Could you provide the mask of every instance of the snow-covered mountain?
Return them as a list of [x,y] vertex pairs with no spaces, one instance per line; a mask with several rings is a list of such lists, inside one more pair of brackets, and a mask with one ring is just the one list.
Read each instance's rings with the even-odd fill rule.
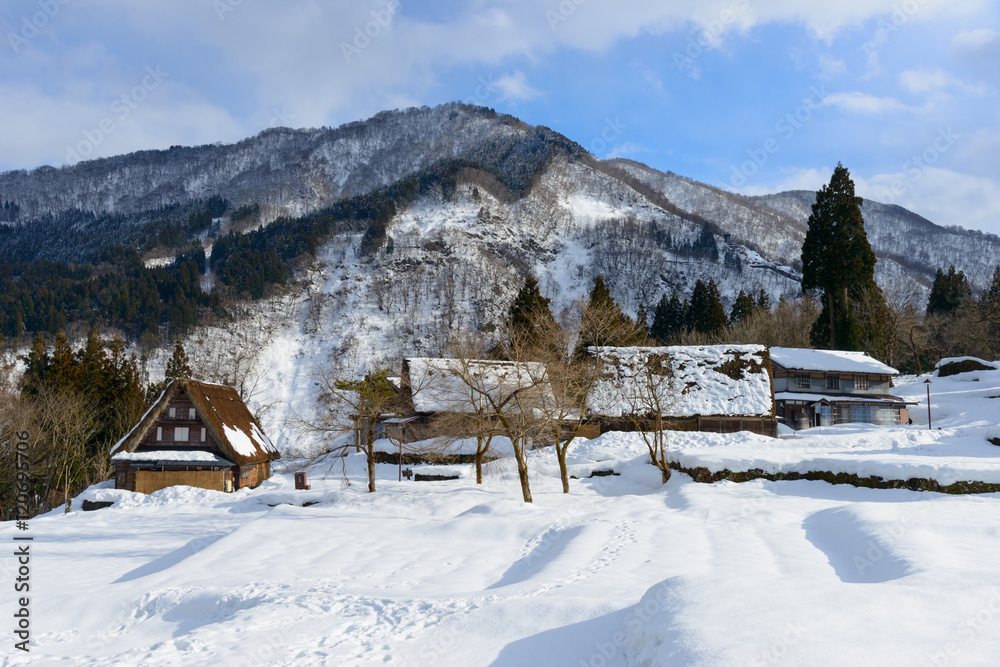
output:
[[[644,225],[656,220],[660,239],[691,239],[695,226],[708,222],[725,246],[717,262],[734,264],[737,257],[754,267],[762,262],[797,267],[813,192],[798,191],[749,198],[628,160],[598,161],[563,136],[481,107],[448,104],[436,107],[383,112],[367,120],[337,127],[306,130],[272,129],[232,145],[210,145],[141,152],[62,167],[0,173],[0,199],[20,206],[19,221],[76,208],[97,213],[130,214],[219,195],[235,205],[258,203],[292,216],[315,210],[342,197],[366,193],[450,158],[474,162],[507,160],[519,150],[527,162],[528,192],[487,200],[482,206],[493,234],[518,240],[515,254],[527,253],[550,268],[561,244],[570,247],[585,228],[604,236],[616,234],[600,222],[629,217]],[[987,282],[1000,255],[1000,237],[957,228],[943,228],[901,207],[866,200],[864,208],[869,236],[880,260],[879,277],[884,281],[898,277],[926,287],[937,268],[955,264],[980,287]],[[650,303],[664,288],[689,285],[694,272],[728,283],[733,272],[696,261],[689,267],[675,257],[658,257],[654,251],[647,262],[660,266],[626,299]],[[469,212],[468,192],[436,202],[420,201],[414,208],[423,219],[431,208],[439,208],[443,219],[456,219]],[[780,281],[750,278],[778,294],[792,287]],[[413,212],[401,211],[397,227],[412,229]],[[530,160],[549,150],[539,174]],[[586,244],[591,249],[600,245],[591,233]],[[574,147],[569,151],[552,150],[554,143]],[[595,273],[585,261],[583,273]]]
[[[535,274],[557,317],[569,317],[600,274],[627,312],[651,308],[662,295],[676,289],[685,298],[697,280],[716,280],[727,309],[740,290],[769,292],[773,299],[801,291],[797,265],[813,193],[793,192],[751,199],[628,160],[599,161],[562,135],[477,106],[453,105],[389,112],[335,129],[267,131],[236,144],[142,152],[65,167],[0,173],[0,201],[14,201],[26,228],[39,216],[75,208],[117,215],[115,225],[148,224],[156,207],[182,206],[217,194],[235,207],[258,202],[267,212],[249,226],[266,224],[279,215],[294,216],[325,208],[342,197],[363,194],[411,177],[428,185],[401,199],[373,253],[360,250],[365,222],[354,220],[326,240],[311,263],[297,262],[298,274],[285,292],[255,306],[242,327],[197,331],[191,339],[192,354],[208,358],[221,349],[252,350],[254,374],[268,377],[267,390],[251,401],[257,409],[280,406],[268,420],[282,438],[297,439],[297,430],[280,426],[295,420],[295,407],[314,404],[313,372],[334,365],[345,370],[395,364],[403,355],[439,355],[449,337],[460,331],[476,331],[488,339],[501,323],[527,272]],[[866,202],[864,209],[883,284],[896,279],[925,290],[936,268],[954,263],[982,287],[1000,258],[1000,237],[937,225],[897,206]],[[102,224],[100,215],[81,224],[67,218],[87,235]]]
[[41,167],[30,171],[18,170],[0,174],[0,199],[14,201],[21,207],[21,219],[72,208],[105,213],[130,213],[217,195],[236,203],[252,202],[286,207],[289,213],[310,209],[342,196],[359,194],[388,183],[445,158],[461,156],[489,139],[524,131],[527,126],[508,116],[501,116],[482,108],[445,104],[439,107],[383,112],[363,122],[352,122],[336,128],[302,129],[274,128],[229,146],[220,144],[144,151],[57,168]]
[[[668,172],[664,173],[630,160],[618,159],[611,162],[662,194],[682,210],[710,220],[737,242],[754,248],[769,260],[798,267],[800,254],[816,192],[792,191],[756,197],[745,197]],[[922,288],[929,287],[937,269],[954,265],[965,272],[975,286],[982,288],[989,284],[994,269],[1000,261],[1000,236],[954,227],[942,227],[902,207],[865,199],[862,209],[869,239],[878,258],[877,277],[882,284],[914,281]]]

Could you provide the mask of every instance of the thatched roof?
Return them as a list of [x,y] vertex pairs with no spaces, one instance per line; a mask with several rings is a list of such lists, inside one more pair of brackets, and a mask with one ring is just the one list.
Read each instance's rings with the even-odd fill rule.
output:
[[500,404],[517,392],[521,391],[524,398],[518,404],[526,405],[540,402],[552,393],[544,365],[536,362],[516,362],[489,360],[465,360],[445,358],[410,358],[405,360],[404,369],[405,384],[411,393],[412,407],[416,413],[474,413],[487,395]]
[[608,417],[644,416],[659,411],[664,417],[774,417],[773,387],[768,349],[758,345],[707,345],[702,346],[627,347],[602,347],[589,349],[603,364],[602,376],[588,398],[588,408],[593,414]]
[[189,380],[174,380],[166,389],[131,431],[112,448],[111,453],[134,452],[178,392],[184,392],[189,398],[225,457],[237,464],[248,464],[259,463],[280,458],[280,454],[265,434],[237,392],[232,387]]

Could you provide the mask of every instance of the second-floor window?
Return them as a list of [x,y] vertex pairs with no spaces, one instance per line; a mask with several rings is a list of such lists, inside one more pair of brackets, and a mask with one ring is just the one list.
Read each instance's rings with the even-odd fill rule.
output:
[[869,387],[868,376],[855,376],[854,382],[855,390],[867,391]]
[[796,376],[796,384],[797,388],[803,388],[807,389],[810,388],[810,376],[801,374]]
[[169,418],[174,419],[172,418],[176,418],[176,408],[171,407],[168,411]]
[[174,442],[187,442],[189,439],[189,427],[175,427],[174,432]]
[[188,413],[188,419],[193,421],[196,417],[196,412],[195,408],[189,408]]
[[830,390],[840,390],[840,380],[839,376],[826,376],[826,388]]

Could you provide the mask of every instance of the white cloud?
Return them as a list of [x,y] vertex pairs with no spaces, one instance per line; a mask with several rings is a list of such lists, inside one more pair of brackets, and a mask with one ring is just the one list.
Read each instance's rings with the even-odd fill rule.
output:
[[845,61],[841,59],[837,59],[827,56],[820,56],[819,60],[820,70],[820,76],[823,78],[832,78],[845,72],[847,68]]
[[992,29],[984,28],[971,31],[959,33],[953,37],[952,42],[953,47],[964,50],[979,50],[1000,40],[1000,32]]
[[855,177],[858,194],[880,202],[897,204],[917,213],[939,225],[953,225],[1000,234],[1000,181],[993,178],[972,175],[938,167],[926,167],[920,170],[912,169],[895,173],[880,173],[865,179]]
[[950,73],[940,68],[932,70],[907,70],[901,73],[900,78],[901,85],[910,92],[918,94],[940,93],[950,88],[978,95],[983,94],[986,90],[981,86],[974,86],[966,84]]
[[911,109],[892,97],[880,97],[857,91],[830,94],[823,101],[824,105],[837,107],[848,112],[866,114],[885,114],[909,110]]
[[784,170],[785,176],[779,181],[769,185],[761,183],[749,184],[735,190],[741,194],[749,196],[756,196],[794,190],[807,190],[816,191],[829,182],[834,168],[801,168]]
[[501,77],[493,83],[500,91],[502,100],[514,100],[521,101],[533,99],[540,95],[540,91],[532,87],[528,84],[526,75],[519,70],[511,74]]
[[[894,173],[878,173],[867,177],[855,170],[850,173],[858,195],[881,203],[896,204],[914,212],[939,225],[978,229],[1000,235],[1000,181],[994,178],[972,175],[938,167],[929,166],[919,170],[911,169]],[[769,184],[759,183],[737,189],[740,194],[752,196],[795,190],[815,191],[829,183],[832,167],[791,169],[780,181]]]
[[611,159],[621,157],[627,157],[636,154],[654,152],[649,148],[631,141],[627,141],[613,147],[604,159]]

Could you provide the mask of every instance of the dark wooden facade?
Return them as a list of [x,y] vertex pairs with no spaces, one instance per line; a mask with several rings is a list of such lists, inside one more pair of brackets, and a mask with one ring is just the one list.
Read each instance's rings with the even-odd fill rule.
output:
[[[227,428],[241,427],[245,432],[258,433],[266,440],[260,428],[236,392],[231,388],[190,381],[179,381],[171,384],[157,402],[113,452],[124,454],[114,459],[116,488],[146,493],[175,485],[184,485],[226,492],[255,487],[271,476],[271,460],[280,458],[269,441],[252,454],[240,453],[225,439]],[[183,460],[185,452],[191,454],[191,459]]]
[[[692,432],[725,433],[732,433],[747,431],[771,437],[777,437],[777,420],[773,417],[729,416],[697,416],[686,418],[663,418],[662,423],[665,430]],[[623,431],[630,432],[655,428],[655,420],[634,420],[628,417],[596,417],[590,422],[598,427],[601,434],[611,431]]]

